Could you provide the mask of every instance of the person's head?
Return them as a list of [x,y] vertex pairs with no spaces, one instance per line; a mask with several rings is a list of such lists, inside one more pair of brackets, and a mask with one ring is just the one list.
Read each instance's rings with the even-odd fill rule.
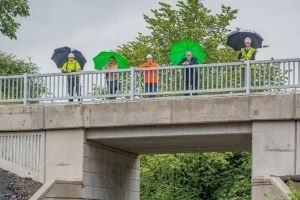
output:
[[114,56],[111,56],[109,60],[109,64],[113,65],[116,64],[116,60]]
[[75,55],[73,53],[69,53],[68,56],[69,61],[73,61],[75,59]]
[[192,52],[191,51],[187,51],[186,53],[186,57],[187,59],[191,59],[192,57]]
[[150,54],[149,53],[146,57],[146,61],[149,63],[152,63],[154,60],[153,56]]
[[251,46],[251,41],[252,43],[251,38],[247,37],[246,37],[244,41],[245,47],[248,48]]

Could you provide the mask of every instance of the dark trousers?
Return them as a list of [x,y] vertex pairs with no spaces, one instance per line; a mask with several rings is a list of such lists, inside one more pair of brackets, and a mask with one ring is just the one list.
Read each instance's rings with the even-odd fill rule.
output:
[[[117,93],[118,85],[118,80],[114,80],[112,81],[106,81],[108,89],[108,93],[111,95],[115,94]],[[116,97],[110,97],[107,99],[116,99]]]
[[[184,82],[184,90],[198,90],[198,74],[196,69],[192,68],[188,68],[184,70],[184,78],[183,76]],[[185,96],[188,96],[189,94],[190,93],[186,93]],[[193,95],[196,95],[196,93],[193,93]]]
[[[75,96],[75,92],[78,97],[79,95],[80,97],[80,84],[79,77],[77,76],[68,76],[67,81],[67,87],[69,96]],[[73,99],[68,100],[71,101],[73,101]],[[77,100],[80,101],[80,99]],[[74,90],[75,88],[75,91]]]
[[[156,92],[157,92],[157,83],[146,83],[144,84],[145,92],[145,93]],[[152,98],[156,97],[156,95],[150,95],[147,97]]]

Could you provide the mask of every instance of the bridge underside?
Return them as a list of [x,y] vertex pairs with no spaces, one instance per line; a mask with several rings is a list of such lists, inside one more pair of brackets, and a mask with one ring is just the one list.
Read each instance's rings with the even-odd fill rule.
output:
[[200,124],[157,126],[124,127],[112,128],[86,129],[86,139],[97,142],[101,144],[137,154],[167,153],[188,152],[221,152],[228,151],[251,150],[252,139],[251,135],[252,129],[251,123],[238,123]]

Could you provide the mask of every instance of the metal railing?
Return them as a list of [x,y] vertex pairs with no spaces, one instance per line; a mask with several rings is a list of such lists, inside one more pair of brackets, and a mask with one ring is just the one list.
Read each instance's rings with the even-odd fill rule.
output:
[[243,94],[271,92],[300,88],[300,58],[298,59],[270,60],[265,61],[224,63],[214,64],[207,64],[191,66],[174,66],[142,69],[133,67],[129,69],[102,71],[96,71],[64,74],[62,73],[40,74],[27,74],[15,76],[4,76],[0,77],[0,102],[9,102],[7,103],[22,102],[25,104],[32,102],[62,101],[69,100],[78,99],[78,101],[97,99],[135,99],[152,97],[167,97],[203,95],[225,94]]

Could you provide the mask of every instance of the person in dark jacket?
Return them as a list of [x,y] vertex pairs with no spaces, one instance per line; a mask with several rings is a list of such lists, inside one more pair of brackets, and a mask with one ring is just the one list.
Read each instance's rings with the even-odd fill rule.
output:
[[[198,81],[198,75],[200,74],[196,73],[199,71],[195,68],[188,68],[184,69],[183,79],[184,85],[184,90],[198,90],[198,86],[199,82]],[[194,65],[198,64],[197,58],[193,57],[192,58],[192,53],[189,51],[186,52],[186,57],[181,60],[180,65],[185,66]],[[190,94],[188,93],[184,94],[187,96]],[[193,93],[194,95],[197,93]],[[190,87],[191,85],[191,89]]]

